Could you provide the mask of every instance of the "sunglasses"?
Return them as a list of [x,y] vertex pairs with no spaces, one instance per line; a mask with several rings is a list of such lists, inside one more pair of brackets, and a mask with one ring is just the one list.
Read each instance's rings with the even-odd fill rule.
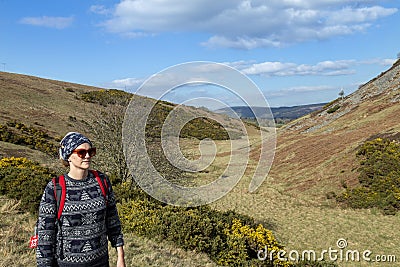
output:
[[80,158],[85,158],[88,153],[90,157],[92,157],[96,155],[96,148],[94,147],[91,148],[87,150],[85,149],[76,149],[72,151],[72,153],[76,153]]

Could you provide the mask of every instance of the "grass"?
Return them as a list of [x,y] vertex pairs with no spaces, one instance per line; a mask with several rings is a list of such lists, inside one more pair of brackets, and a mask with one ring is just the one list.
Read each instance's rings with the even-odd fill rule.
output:
[[0,240],[1,244],[0,249],[0,266],[35,266],[36,262],[32,262],[35,258],[35,251],[28,247],[30,235],[33,233],[33,227],[35,223],[35,219],[29,213],[21,213],[19,209],[19,204],[17,201],[4,198],[5,197],[0,197]]
[[[174,244],[165,242],[161,243],[158,243],[148,239],[129,234],[124,236],[126,244],[124,248],[125,252],[125,256],[126,266],[136,267],[143,266],[159,266],[174,267],[176,266],[213,267],[217,265],[204,254],[202,254],[192,251],[185,251],[176,247]],[[117,258],[115,249],[110,247],[110,262],[111,266],[115,265]]]
[[[77,99],[77,94],[86,91],[98,90],[98,88],[59,81],[44,79],[31,76],[1,72],[0,88],[2,96],[2,104],[0,107],[0,125],[8,121],[15,120],[19,121],[31,126],[35,125],[41,129],[49,132],[51,136],[62,136],[67,132],[73,130],[75,123],[70,121],[70,117],[76,118],[78,121],[87,120],[87,113],[98,105],[91,104]],[[64,88],[71,88],[75,92],[69,92]]]

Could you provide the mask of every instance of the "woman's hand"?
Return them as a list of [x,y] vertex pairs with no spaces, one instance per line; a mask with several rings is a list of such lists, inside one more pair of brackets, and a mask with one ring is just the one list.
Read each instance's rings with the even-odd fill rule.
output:
[[123,246],[119,246],[121,247],[117,247],[117,267],[126,267],[124,257],[124,251]]

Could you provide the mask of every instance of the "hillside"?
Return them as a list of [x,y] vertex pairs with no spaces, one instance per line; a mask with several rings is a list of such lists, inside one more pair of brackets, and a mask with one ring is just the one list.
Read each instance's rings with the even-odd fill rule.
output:
[[96,107],[95,105],[79,100],[79,95],[85,92],[99,90],[100,88],[46,79],[32,76],[2,72],[0,72],[0,95],[1,99],[0,112],[0,124],[4,124],[5,122],[15,120],[30,124],[37,125],[40,129],[45,129],[54,135],[63,135],[65,131],[73,130],[72,123],[75,117],[78,120],[85,120],[89,112]]
[[[280,188],[290,195],[301,197],[305,195],[317,205],[326,199],[326,194],[332,192],[340,192],[344,182],[350,185],[358,184],[357,173],[358,164],[355,157],[355,151],[357,147],[367,140],[381,136],[389,137],[394,136],[400,132],[400,59],[389,69],[361,86],[353,93],[342,99],[337,99],[328,104],[313,106],[304,109],[297,107],[289,108],[288,112],[292,114],[298,111],[307,111],[308,114],[288,123],[278,130],[277,147],[273,165],[269,177],[269,182]],[[237,111],[244,116],[250,116],[248,108],[236,107]],[[284,110],[274,109],[276,114]],[[320,110],[308,112],[315,108]]]
[[282,183],[287,183],[286,190],[296,194],[302,194],[306,191],[317,199],[321,199],[330,190],[339,191],[343,180],[353,186],[357,181],[355,150],[360,144],[373,137],[394,135],[400,131],[400,89],[400,66],[399,61],[389,69],[364,85],[360,86],[358,90],[344,98],[333,101],[322,110],[301,118],[280,129],[278,137],[279,138],[277,152],[271,176],[275,177]]

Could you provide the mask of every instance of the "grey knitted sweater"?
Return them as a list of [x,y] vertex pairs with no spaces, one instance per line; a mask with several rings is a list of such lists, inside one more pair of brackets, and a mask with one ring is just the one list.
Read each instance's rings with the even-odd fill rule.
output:
[[38,245],[36,253],[38,266],[52,266],[53,262],[53,255],[57,255],[57,262],[59,266],[77,267],[90,266],[108,266],[108,239],[113,247],[121,246],[124,244],[120,221],[118,215],[114,196],[111,185],[108,178],[103,173],[99,172],[99,175],[105,177],[108,184],[107,204],[101,191],[100,187],[93,174],[90,171],[88,177],[82,180],[74,180],[65,173],[66,193],[66,198],[62,214],[57,226],[57,221],[56,200],[54,194],[54,186],[51,181],[47,184],[42,197],[39,209],[39,216],[37,229],[38,233]]

